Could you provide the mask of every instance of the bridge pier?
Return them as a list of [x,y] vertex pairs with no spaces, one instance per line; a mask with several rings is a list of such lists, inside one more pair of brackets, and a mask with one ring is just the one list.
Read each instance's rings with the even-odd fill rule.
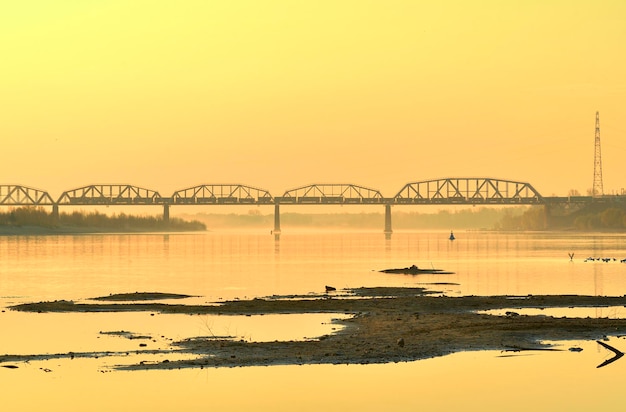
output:
[[274,226],[273,233],[278,236],[281,232],[280,223],[280,210],[279,203],[275,203],[274,218]]
[[543,229],[550,229],[552,226],[552,215],[551,217],[552,211],[550,205],[546,203],[545,205],[544,203],[544,225]]
[[163,206],[163,219],[165,222],[169,222],[170,213],[169,212],[170,205],[166,203]]
[[52,216],[55,222],[58,222],[59,220],[59,210],[58,203],[54,203],[52,207]]
[[387,203],[386,205],[385,203],[385,222],[384,233],[387,235],[391,235],[392,231],[391,214],[391,204]]

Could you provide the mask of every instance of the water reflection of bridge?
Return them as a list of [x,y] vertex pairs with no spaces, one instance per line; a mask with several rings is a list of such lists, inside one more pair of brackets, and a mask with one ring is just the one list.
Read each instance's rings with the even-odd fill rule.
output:
[[163,206],[163,219],[169,219],[170,207],[194,205],[274,205],[275,232],[280,233],[280,205],[381,205],[385,207],[385,233],[391,233],[391,206],[398,205],[544,205],[548,214],[552,207],[577,207],[599,200],[590,196],[568,197],[543,197],[530,183],[489,178],[444,178],[407,183],[392,197],[384,197],[379,190],[351,184],[313,184],[288,190],[280,196],[272,196],[268,190],[239,184],[208,184],[195,186],[175,191],[170,197],[164,197],[157,191],[126,184],[107,184],[91,185],[65,191],[56,201],[45,191],[21,185],[0,185],[0,206],[51,206],[54,214],[58,216],[59,206]]

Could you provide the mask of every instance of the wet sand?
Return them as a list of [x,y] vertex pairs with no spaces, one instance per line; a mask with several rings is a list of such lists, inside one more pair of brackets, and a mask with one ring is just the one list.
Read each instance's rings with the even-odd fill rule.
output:
[[[447,297],[435,295],[421,288],[359,288],[317,295],[295,296],[275,296],[259,299],[230,301],[203,305],[191,305],[157,302],[161,299],[185,299],[186,295],[147,293],[115,295],[93,299],[95,303],[77,303],[69,301],[40,302],[12,306],[12,310],[36,312],[115,312],[144,311],[166,313],[238,315],[313,313],[340,313],[353,315],[347,319],[334,321],[343,327],[339,332],[306,341],[247,342],[221,337],[199,337],[173,342],[167,350],[158,352],[195,355],[195,359],[177,360],[120,366],[120,370],[192,368],[290,364],[360,364],[410,361],[440,356],[460,351],[485,350],[517,351],[551,349],[542,341],[584,340],[626,335],[626,319],[592,318],[564,318],[518,315],[513,308],[587,307],[626,306],[626,297],[566,296],[490,296]],[[0,355],[0,366],[13,362],[49,358],[90,357],[91,353],[68,353],[51,355]],[[490,309],[511,309],[507,317],[475,313]]]

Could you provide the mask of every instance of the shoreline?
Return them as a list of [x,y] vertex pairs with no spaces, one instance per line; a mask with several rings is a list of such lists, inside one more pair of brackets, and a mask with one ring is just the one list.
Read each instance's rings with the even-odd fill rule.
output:
[[[305,341],[250,342],[231,339],[201,336],[173,342],[163,353],[194,355],[194,359],[178,360],[115,366],[115,370],[165,369],[306,364],[369,364],[412,361],[441,356],[462,351],[496,350],[511,351],[552,349],[544,341],[593,340],[604,339],[608,336],[626,336],[626,319],[592,318],[561,318],[513,314],[505,316],[476,313],[488,309],[572,307],[626,306],[626,297],[562,295],[534,296],[476,296],[454,297],[436,296],[422,288],[381,288],[350,289],[312,296],[279,296],[222,302],[208,305],[166,304],[158,301],[172,295],[155,293],[133,293],[96,298],[98,303],[77,303],[70,301],[38,302],[11,306],[10,310],[34,312],[125,312],[144,311],[174,314],[195,314],[242,315],[324,313],[343,313],[352,317],[334,322],[344,327],[338,332]],[[86,352],[49,355],[0,355],[0,367],[9,362],[24,362],[37,359],[102,356],[107,354]]]

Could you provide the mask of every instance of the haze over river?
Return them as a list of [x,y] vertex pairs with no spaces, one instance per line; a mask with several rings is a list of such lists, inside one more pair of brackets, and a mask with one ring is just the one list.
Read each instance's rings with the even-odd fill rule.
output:
[[[111,367],[177,356],[159,354],[170,342],[193,336],[228,335],[251,341],[304,339],[331,333],[339,327],[330,320],[341,315],[192,316],[151,313],[20,313],[6,308],[17,303],[64,299],[78,301],[116,293],[139,292],[167,292],[195,295],[184,303],[203,303],[277,295],[324,293],[325,284],[339,289],[366,286],[424,286],[450,296],[479,295],[577,294],[622,296],[626,289],[626,236],[622,234],[574,233],[504,233],[455,231],[456,241],[448,240],[449,232],[395,232],[389,240],[379,231],[309,231],[287,228],[278,240],[267,231],[226,231],[199,233],[0,236],[0,354],[41,354],[93,352],[119,352],[119,356],[43,360],[12,364],[18,368],[0,367],[2,410],[92,411],[301,410],[552,410],[622,410],[625,360],[600,368],[595,367],[613,355],[594,341],[556,342],[559,351],[499,352],[468,352],[414,362],[377,365],[304,365],[120,372]],[[383,269],[414,265],[454,272],[449,274],[415,276],[379,273]],[[625,317],[626,308],[594,308],[582,312],[565,309],[553,316]],[[626,338],[609,338],[610,344],[626,352]],[[154,349],[154,354],[135,354],[138,349]],[[587,258],[611,258],[606,262]],[[576,345],[582,352],[568,351]]]

